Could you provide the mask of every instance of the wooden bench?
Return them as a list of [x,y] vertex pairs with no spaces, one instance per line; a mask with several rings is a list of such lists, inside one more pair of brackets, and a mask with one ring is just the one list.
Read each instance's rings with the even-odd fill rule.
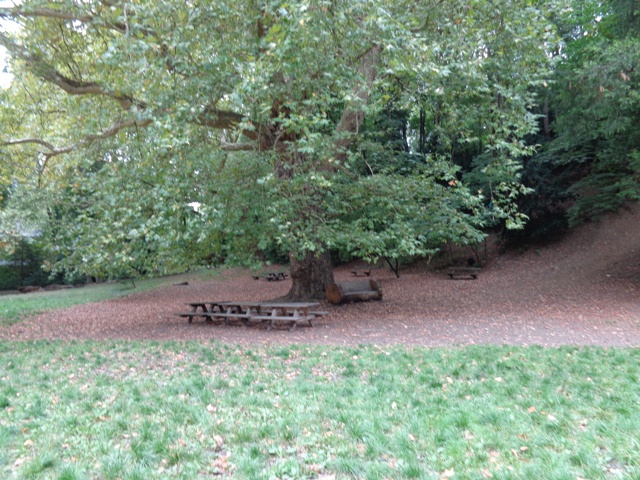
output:
[[351,272],[353,276],[357,277],[361,276],[365,276],[369,277],[371,274],[372,269],[369,267],[355,267]]
[[253,321],[261,323],[268,322],[268,329],[271,330],[275,324],[285,322],[290,324],[289,330],[295,329],[298,324],[303,323],[313,326],[312,321],[320,316],[329,315],[329,311],[309,311],[310,308],[317,308],[321,305],[316,302],[287,302],[281,303],[267,302],[263,303],[251,302],[226,302],[191,302],[192,311],[176,313],[178,316],[188,318],[188,322],[192,323],[194,317],[203,317],[208,324],[215,319],[224,319],[224,324],[228,325],[229,320],[236,319],[242,321],[242,326],[247,327]]
[[451,279],[466,277],[470,277],[472,279],[477,279],[478,275],[482,268],[474,267],[449,267],[448,274]]
[[205,321],[210,322],[212,321],[212,317],[215,315],[213,312],[195,311],[189,312],[180,312],[177,314],[179,317],[188,318],[188,323],[192,323],[194,317],[201,317],[205,318]]
[[309,314],[311,315],[297,316],[290,316],[268,315],[255,315],[251,316],[251,320],[269,321],[268,330],[271,330],[276,323],[281,322],[286,322],[291,323],[289,330],[294,330],[299,322],[307,322],[309,326],[313,326],[312,322],[317,316]]
[[326,297],[329,302],[333,304],[338,304],[352,302],[374,300],[382,300],[382,292],[376,281],[370,279],[368,280],[362,280],[347,282],[338,282],[330,284],[326,290]]
[[254,275],[251,277],[255,280],[264,279],[270,282],[273,281],[279,281],[284,280],[288,277],[287,273],[283,272],[266,272],[268,273],[258,275]]
[[179,317],[188,318],[188,323],[192,323],[194,317],[201,317],[205,318],[205,321],[210,322],[214,319],[224,319],[226,325],[229,319],[242,319],[247,320],[252,318],[252,314],[242,313],[236,313],[214,312],[206,312],[200,311],[196,312],[192,311],[193,312],[180,312],[177,314]]

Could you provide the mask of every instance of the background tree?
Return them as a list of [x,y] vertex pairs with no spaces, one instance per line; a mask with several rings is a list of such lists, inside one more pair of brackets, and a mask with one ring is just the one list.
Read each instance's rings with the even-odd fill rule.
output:
[[[236,263],[274,245],[290,255],[293,299],[318,297],[332,278],[327,251],[339,247],[356,256],[423,254],[449,238],[477,238],[487,217],[483,207],[491,198],[493,213],[517,226],[519,219],[507,205],[518,195],[518,161],[532,150],[521,139],[538,127],[528,109],[536,101],[532,89],[549,75],[548,54],[554,35],[548,24],[548,2],[515,1],[300,1],[285,3],[266,1],[207,1],[53,2],[33,0],[0,11],[0,16],[22,25],[19,34],[0,33],[0,42],[10,51],[16,82],[3,95],[3,118],[12,119],[12,130],[4,132],[2,155],[20,155],[20,165],[31,165],[33,187],[51,189],[56,203],[47,204],[51,238],[60,243],[62,264],[88,273],[127,274],[195,264],[213,257]],[[416,146],[414,138],[406,132],[404,152],[387,150],[389,161],[363,171],[368,155],[364,148],[365,119],[387,109],[391,97],[405,115],[403,122],[410,126],[420,114],[430,119],[432,147]],[[453,159],[456,146],[474,143],[485,157],[478,170],[494,176],[489,190],[471,192],[461,183]],[[419,168],[390,168],[399,153],[420,153]]]
[[640,132],[637,127],[640,117],[640,102],[638,70],[640,66],[640,7],[637,2],[625,0],[572,2],[573,9],[554,19],[563,40],[563,48],[554,54],[559,62],[553,81],[541,91],[546,98],[539,111],[542,116],[542,135],[529,140],[543,145],[538,154],[527,162],[523,182],[535,188],[535,193],[527,198],[522,210],[532,216],[531,232],[543,237],[556,230],[615,210],[625,203],[639,198],[640,172]]

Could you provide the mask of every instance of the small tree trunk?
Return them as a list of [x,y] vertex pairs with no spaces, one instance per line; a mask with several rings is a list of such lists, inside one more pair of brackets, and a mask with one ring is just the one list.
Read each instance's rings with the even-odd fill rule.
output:
[[543,105],[543,126],[544,134],[547,139],[551,138],[550,118],[549,107],[549,101],[548,97],[545,97]]
[[294,255],[290,255],[290,276],[292,281],[292,285],[290,290],[286,297],[289,301],[302,301],[324,299],[327,286],[335,281],[334,280],[329,253],[326,252],[320,256],[315,255],[309,251],[303,259],[298,259]]

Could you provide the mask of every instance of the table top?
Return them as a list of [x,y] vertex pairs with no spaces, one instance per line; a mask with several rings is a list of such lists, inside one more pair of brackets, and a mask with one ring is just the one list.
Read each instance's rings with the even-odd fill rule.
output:
[[244,301],[202,301],[200,302],[191,302],[188,304],[194,306],[215,305],[225,307],[231,307],[235,306],[257,308],[271,308],[294,309],[298,308],[305,309],[319,306],[320,302],[266,302]]
[[268,307],[291,308],[308,308],[318,306],[321,304],[317,302],[288,302],[283,303],[277,302],[266,302],[258,304],[261,306]]
[[226,306],[249,306],[256,307],[262,305],[262,303],[261,302],[249,301],[224,301],[220,302],[210,302],[217,305]]

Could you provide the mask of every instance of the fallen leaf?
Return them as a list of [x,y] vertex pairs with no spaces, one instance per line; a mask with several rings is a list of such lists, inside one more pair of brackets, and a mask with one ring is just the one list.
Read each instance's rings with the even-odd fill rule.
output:
[[441,479],[445,479],[453,477],[455,474],[455,473],[454,469],[447,469],[449,470],[445,470],[442,474]]

